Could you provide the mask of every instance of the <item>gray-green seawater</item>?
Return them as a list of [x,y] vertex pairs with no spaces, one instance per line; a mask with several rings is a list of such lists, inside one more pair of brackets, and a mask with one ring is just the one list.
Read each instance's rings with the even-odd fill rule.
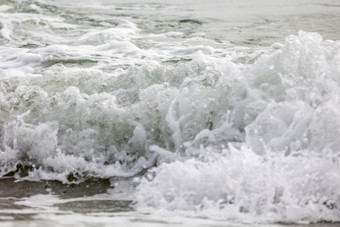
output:
[[319,223],[336,223],[340,221],[340,30],[340,1],[336,0],[257,0],[137,1],[103,0],[69,1],[36,0],[0,1],[0,225],[63,226],[108,226],[115,224],[122,226],[221,226],[298,224]]

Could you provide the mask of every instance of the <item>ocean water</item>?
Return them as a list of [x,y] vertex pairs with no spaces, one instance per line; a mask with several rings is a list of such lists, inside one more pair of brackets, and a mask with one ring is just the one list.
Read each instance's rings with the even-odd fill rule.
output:
[[76,1],[54,0],[0,0],[0,226],[11,226],[160,226],[280,226],[285,225],[338,226],[340,219],[340,0],[239,0],[163,0],[94,0]]

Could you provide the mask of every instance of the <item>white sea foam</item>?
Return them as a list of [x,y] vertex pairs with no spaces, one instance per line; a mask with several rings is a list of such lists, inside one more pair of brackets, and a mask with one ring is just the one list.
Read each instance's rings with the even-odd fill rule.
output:
[[[231,90],[223,103],[230,112],[225,118],[219,117],[212,129],[204,129],[196,134],[194,139],[185,138],[184,149],[177,155],[188,156],[187,161],[174,161],[168,164],[163,164],[151,170],[151,178],[143,178],[137,190],[138,208],[142,210],[181,212],[191,215],[233,220],[240,222],[297,222],[338,221],[340,196],[338,189],[340,185],[339,170],[339,109],[339,63],[336,59],[339,53],[339,44],[324,42],[319,35],[300,32],[298,36],[288,37],[286,43],[276,51],[263,55],[252,65],[228,65],[227,76],[220,76],[219,81],[214,87],[217,91],[221,85],[224,91]],[[169,123],[175,143],[182,143],[184,136],[178,137],[185,129],[185,125],[192,119],[188,119],[181,124],[172,119]],[[184,118],[186,113],[179,108],[177,114],[180,118]],[[211,98],[215,101],[220,99],[213,96],[215,92],[210,92]],[[200,104],[195,110],[204,108],[205,103]],[[230,75],[229,69],[239,68]],[[182,99],[175,99],[179,102],[186,102]],[[173,111],[170,105],[169,114]],[[220,110],[219,115],[225,113]]]
[[[0,63],[0,177],[9,174],[18,179],[35,180],[58,180],[64,183],[78,183],[90,178],[132,177],[147,172],[136,180],[137,187],[132,196],[136,201],[135,208],[139,211],[157,211],[168,214],[182,214],[251,223],[340,221],[339,164],[340,138],[340,41],[324,40],[320,34],[301,31],[282,40],[271,37],[259,46],[251,40],[221,40],[221,33],[209,33],[210,18],[194,19],[178,18],[167,14],[173,7],[165,5],[124,5],[120,8],[93,7],[90,14],[88,7],[58,6],[41,1],[23,1],[19,8],[14,2],[0,9],[1,58]],[[149,13],[159,9],[164,11],[163,18],[151,20]]]
[[340,199],[339,194],[335,193],[339,187],[340,178],[338,173],[339,163],[334,161],[334,154],[326,158],[311,154],[307,151],[296,153],[288,157],[269,152],[264,156],[258,156],[248,148],[243,147],[239,149],[230,147],[217,154],[211,152],[209,148],[200,150],[201,158],[192,158],[183,162],[175,161],[168,164],[163,164],[152,170],[146,178],[142,180],[137,190],[138,211],[156,212],[167,215],[174,213],[191,216],[207,217],[244,223],[251,223],[286,222],[290,223],[303,222],[316,222],[321,220],[332,221],[339,221],[339,214],[337,205]]

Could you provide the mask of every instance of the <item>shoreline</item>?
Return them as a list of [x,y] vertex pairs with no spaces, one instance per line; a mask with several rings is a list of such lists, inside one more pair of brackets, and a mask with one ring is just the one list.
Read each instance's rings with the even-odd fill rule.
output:
[[[151,226],[191,226],[191,220],[195,220],[197,225],[192,226],[224,226],[233,227],[250,226],[249,224],[230,223],[226,222],[206,219],[185,217],[182,220],[174,222],[167,218],[150,214],[142,214],[135,211],[131,205],[134,201],[126,200],[114,200],[102,198],[101,199],[94,197],[97,195],[107,193],[108,190],[113,188],[108,180],[96,179],[79,184],[65,185],[57,181],[17,181],[12,177],[0,178],[0,226],[7,226],[43,226],[47,224],[50,226],[69,226],[66,224],[55,220],[69,219],[70,222],[84,222],[82,226],[93,226],[92,220],[97,220],[96,222],[114,223],[122,218],[129,222],[132,226],[145,226],[146,223]],[[340,223],[321,223],[309,224],[277,223],[271,224],[252,224],[251,226],[266,227],[302,227],[306,226],[311,227],[338,227]],[[29,200],[30,197],[36,197],[44,200],[45,205],[40,204],[31,206]],[[215,224],[208,224],[211,222],[215,222]],[[92,219],[86,220],[91,217]]]

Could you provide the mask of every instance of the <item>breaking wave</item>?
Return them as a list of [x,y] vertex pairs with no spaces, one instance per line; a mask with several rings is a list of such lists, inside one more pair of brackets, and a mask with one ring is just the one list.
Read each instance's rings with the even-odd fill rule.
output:
[[[291,35],[282,43],[275,43],[271,46],[247,48],[204,38],[188,29],[204,24],[187,19],[180,20],[183,31],[145,35],[136,23],[116,16],[113,20],[98,17],[88,18],[81,24],[76,20],[85,16],[80,14],[60,14],[59,18],[51,15],[51,9],[39,1],[32,1],[21,8],[0,7],[1,26],[0,31],[3,59],[0,63],[0,176],[13,176],[18,179],[39,180],[57,180],[67,183],[78,183],[90,178],[136,177],[136,209],[142,211],[178,212],[193,215],[246,222],[303,222],[340,221],[340,139],[340,41],[324,40],[319,34],[300,31],[298,35]],[[22,26],[30,26],[30,30],[23,31]],[[35,39],[23,41],[27,36]],[[93,25],[101,27],[95,31]],[[39,31],[46,27],[43,34]]]

